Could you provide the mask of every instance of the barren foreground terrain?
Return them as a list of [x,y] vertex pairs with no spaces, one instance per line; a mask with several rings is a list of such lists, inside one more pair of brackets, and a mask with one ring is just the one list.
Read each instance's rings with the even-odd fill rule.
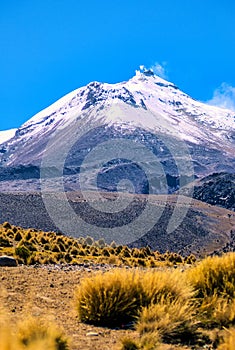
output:
[[[129,335],[134,339],[139,335],[133,330],[103,328],[85,324],[79,322],[76,313],[76,309],[74,303],[74,291],[82,278],[89,276],[97,271],[111,269],[107,266],[75,266],[53,266],[51,265],[46,267],[20,266],[14,268],[0,267],[0,293],[2,306],[13,328],[17,321],[21,320],[26,316],[45,317],[64,329],[65,333],[70,339],[70,349],[73,350],[115,350],[121,348],[121,339]],[[180,349],[190,349],[187,347],[167,344],[162,347],[167,350]]]
[[88,276],[92,273],[95,273],[95,269],[80,267],[74,267],[56,268],[55,266],[34,268],[34,267],[19,266],[15,268],[0,268],[0,285],[1,303],[13,327],[16,322],[22,319],[26,314],[41,317],[49,318],[59,326],[63,328],[71,340],[70,350],[75,350],[99,350],[108,350],[120,348],[120,339],[130,333],[135,336],[136,332],[122,329],[111,330],[107,328],[101,328],[80,323],[78,320],[75,307],[73,303],[74,292],[81,278]]

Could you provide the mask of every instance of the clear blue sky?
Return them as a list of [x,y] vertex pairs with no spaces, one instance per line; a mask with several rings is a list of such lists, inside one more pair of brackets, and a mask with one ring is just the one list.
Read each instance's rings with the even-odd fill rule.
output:
[[211,99],[215,90],[224,82],[223,88],[216,94],[230,94],[230,99],[235,96],[235,0],[148,0],[144,1],[132,0],[99,0],[82,1],[78,0],[1,0],[0,8],[0,130],[19,126],[36,113],[67,93],[94,80],[113,83],[129,79],[141,63],[148,67],[158,63],[164,66],[167,77],[194,98],[205,101]]

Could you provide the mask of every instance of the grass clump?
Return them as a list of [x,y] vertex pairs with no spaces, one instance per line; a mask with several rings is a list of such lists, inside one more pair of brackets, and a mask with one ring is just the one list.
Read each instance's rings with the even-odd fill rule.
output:
[[140,318],[137,325],[137,329],[142,337],[146,332],[154,335],[155,339],[159,341],[160,340],[167,343],[182,343],[186,344],[193,343],[197,340],[198,336],[198,323],[195,317],[195,307],[189,302],[183,302],[182,300],[178,300],[171,302],[168,300],[163,299],[159,303],[148,306],[150,307],[143,308]]
[[235,299],[225,298],[227,297],[221,297],[217,295],[214,295],[209,297],[205,297],[202,301],[199,302],[198,307],[198,317],[201,321],[204,327],[209,328],[215,328],[213,327],[221,328],[230,326],[235,324]]
[[137,342],[131,339],[131,338],[126,337],[124,338],[123,338],[121,342],[122,342],[122,345],[121,350],[139,350],[140,348]]
[[192,287],[188,284],[186,280],[184,275],[180,272],[176,270],[167,270],[161,271],[157,270],[149,270],[142,274],[142,283],[144,287],[144,302],[145,306],[146,306],[160,302],[163,298],[167,301],[172,302],[179,299],[183,301],[189,300],[194,294]]
[[43,341],[49,345],[56,350],[68,350],[68,340],[64,335],[58,328],[53,325],[46,322],[42,320],[30,317],[18,324],[17,338],[18,338],[20,344],[27,348],[27,347],[32,345],[40,341],[41,342]]
[[135,320],[137,316],[142,303],[143,288],[141,283],[139,274],[138,274],[122,269],[102,274],[100,273],[92,278],[87,278],[82,281],[75,295],[77,310],[81,321],[87,323],[91,323],[95,325],[114,327],[117,326],[125,325]]
[[69,350],[68,340],[65,336],[62,331],[57,328],[54,324],[29,316],[25,318],[25,320],[17,323],[16,328],[13,333],[11,326],[6,322],[1,322],[0,335],[0,340],[1,350]]
[[196,266],[188,271],[188,277],[196,292],[198,298],[202,298],[210,297],[215,295],[228,298],[233,298],[235,295],[235,253],[229,253],[220,257],[216,256],[207,258],[203,260]]
[[8,237],[7,235],[3,234],[4,235],[0,236],[0,246],[5,247],[10,247],[12,246],[11,242]]
[[230,326],[235,324],[235,299],[231,300],[229,300],[225,298],[219,298],[212,304],[216,306],[212,309],[213,311],[211,319],[215,326],[217,326],[221,328]]
[[161,302],[163,298],[171,302],[179,300],[184,303],[193,295],[191,287],[187,285],[181,273],[164,271],[129,271],[125,269],[110,271],[103,274],[98,274],[92,278],[87,278],[82,281],[76,293],[76,303],[79,316],[82,322],[91,323],[95,325],[119,326],[136,320],[142,308]]
[[235,253],[228,253],[222,256],[217,256],[205,258],[194,267],[190,268],[186,273],[189,282],[193,287],[195,292],[196,302],[198,305],[198,316],[202,322],[204,327],[209,328],[217,327],[221,328],[230,326],[235,324]]
[[23,246],[19,246],[15,248],[15,252],[16,256],[23,260],[24,263],[27,264],[27,260],[30,256],[31,254],[31,252],[26,246],[22,245]]

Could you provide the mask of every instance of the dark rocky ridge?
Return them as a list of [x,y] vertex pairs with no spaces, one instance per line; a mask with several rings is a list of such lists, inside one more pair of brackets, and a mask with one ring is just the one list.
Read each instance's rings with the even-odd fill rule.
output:
[[[193,197],[199,200],[210,204],[219,206],[230,210],[235,211],[235,173],[227,173],[223,172],[221,173],[214,173],[199,180],[192,184],[194,187],[194,192]],[[182,191],[186,195],[188,194],[188,190],[192,186],[190,185]]]
[[[177,196],[169,195],[167,204],[162,196],[151,196],[151,205],[160,207],[164,206],[164,210],[161,217],[153,228],[146,232],[144,232],[142,237],[128,245],[140,247],[148,245],[153,249],[163,252],[167,250],[179,252],[183,255],[187,255],[193,253],[199,256],[212,253],[215,251],[222,251],[227,246],[233,246],[235,240],[234,236],[235,220],[235,216],[232,212],[225,209],[208,205],[198,201],[193,202],[182,224],[173,233],[167,233],[166,229],[176,203]],[[47,231],[60,231],[53,222],[46,210],[40,193],[21,193],[17,194],[7,193],[0,193],[0,222],[8,221],[13,224],[27,228],[31,227]],[[85,201],[81,193],[67,193],[69,202],[75,213],[87,221],[91,224],[96,226],[98,234],[102,237],[102,227],[118,227],[126,225],[128,235],[128,223],[134,219],[143,211],[147,197],[139,195],[126,195],[132,197],[132,201],[129,209],[123,212],[111,215],[99,211],[94,217],[94,211],[90,205]],[[73,228],[75,237],[86,235],[77,226]],[[115,200],[115,194],[107,193],[104,195],[111,200]],[[60,207],[60,196],[58,193],[57,206]],[[94,193],[94,201],[97,201],[96,196]]]

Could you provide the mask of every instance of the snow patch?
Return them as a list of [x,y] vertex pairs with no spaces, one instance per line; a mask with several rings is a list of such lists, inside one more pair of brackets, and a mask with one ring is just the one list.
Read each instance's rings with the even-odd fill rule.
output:
[[8,130],[0,131],[0,144],[2,144],[6,142],[15,136],[16,130],[18,129],[12,129]]

